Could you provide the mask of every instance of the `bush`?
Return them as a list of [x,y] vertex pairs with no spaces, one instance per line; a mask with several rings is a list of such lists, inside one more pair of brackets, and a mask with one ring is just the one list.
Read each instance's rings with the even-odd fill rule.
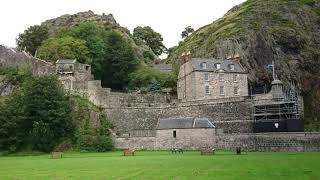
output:
[[169,72],[171,73],[162,72],[149,66],[145,65],[140,65],[140,66],[137,70],[130,74],[130,80],[129,87],[132,89],[136,87],[140,89],[146,89],[149,91],[157,91],[166,88],[171,88],[175,89],[176,85],[176,77],[173,73]]
[[0,148],[3,150],[8,150],[12,152],[27,147],[33,150],[38,150],[48,152],[54,149],[55,146],[61,143],[62,139],[65,138],[70,137],[73,132],[74,127],[71,120],[71,108],[66,97],[65,97],[64,92],[59,80],[54,76],[43,76],[39,77],[31,77],[21,84],[21,87],[3,103],[1,104],[0,119]]

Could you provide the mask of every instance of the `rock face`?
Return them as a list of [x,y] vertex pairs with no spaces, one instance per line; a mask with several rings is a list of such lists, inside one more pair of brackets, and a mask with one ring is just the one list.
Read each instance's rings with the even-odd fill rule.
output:
[[39,59],[35,58],[28,54],[27,53],[18,51],[12,48],[10,48],[0,45],[0,67],[3,66],[15,66],[24,64],[28,64],[31,66],[33,74],[36,75],[52,74],[55,73],[55,66],[52,64]]
[[167,61],[175,62],[183,52],[190,51],[194,57],[210,57],[225,58],[229,56],[239,55],[242,58],[241,63],[249,72],[249,79],[253,87],[260,84],[270,84],[272,77],[272,72],[267,69],[267,65],[274,61],[278,77],[285,82],[294,81],[301,90],[305,98],[305,124],[306,130],[320,130],[320,72],[318,68],[320,65],[320,2],[315,0],[280,0],[249,0],[244,3],[233,8],[222,18],[197,30],[176,48],[172,51]]
[[[85,12],[80,12],[76,14],[70,15],[69,14],[63,15],[57,18],[51,19],[46,21],[41,24],[48,27],[50,36],[56,35],[58,32],[64,28],[69,27],[76,26],[80,23],[82,22],[89,21],[95,22],[101,25],[108,27],[120,28],[119,24],[117,23],[112,14],[108,14],[108,15],[103,14],[102,16],[94,14],[92,11],[87,11]],[[125,30],[125,28],[122,29]]]
[[[0,45],[0,70],[1,72],[1,67],[5,67],[23,65],[30,65],[33,75],[37,75],[54,74],[55,72],[55,66],[52,64],[39,59],[35,58],[28,54],[27,53],[18,51],[12,48]],[[11,82],[3,76],[0,75],[0,96],[5,96],[11,94],[16,88],[16,86]]]

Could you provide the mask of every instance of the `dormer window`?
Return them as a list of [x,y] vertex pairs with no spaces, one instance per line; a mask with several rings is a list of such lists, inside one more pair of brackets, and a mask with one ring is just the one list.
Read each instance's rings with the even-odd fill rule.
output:
[[200,62],[200,68],[203,69],[207,69],[207,65],[206,62],[202,62],[201,64]]
[[231,71],[234,71],[235,69],[235,65],[234,64],[230,64],[229,68],[230,68]]
[[217,67],[215,68],[219,70],[220,68],[221,70],[221,65],[222,64],[218,63],[214,65]]

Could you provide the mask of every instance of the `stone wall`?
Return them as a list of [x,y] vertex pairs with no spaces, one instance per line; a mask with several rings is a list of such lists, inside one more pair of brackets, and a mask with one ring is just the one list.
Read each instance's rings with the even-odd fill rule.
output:
[[114,138],[113,143],[114,143],[114,147],[118,149],[125,149],[127,148],[140,149],[155,150],[155,142],[156,137],[119,137],[118,138]]
[[[143,137],[136,136],[120,137],[114,137],[114,143],[115,147],[120,149],[129,148],[140,149],[161,150],[165,150],[175,148],[194,150],[208,147],[212,147],[212,143],[215,142],[215,128],[206,129],[202,129],[176,129],[160,130],[156,130],[155,136]],[[176,138],[173,137],[173,131],[176,131]],[[149,131],[144,131],[147,132]]]
[[15,66],[24,64],[28,64],[31,65],[33,74],[35,75],[54,74],[55,72],[55,66],[52,64],[39,59],[35,58],[24,52],[19,52],[12,48],[10,48],[0,45],[0,66]]
[[[78,63],[74,64],[59,64],[60,67],[61,65],[63,70],[63,66],[72,66],[72,72],[68,73],[58,73],[60,79],[66,91],[73,94],[85,96],[88,96],[89,84],[89,83],[92,79],[93,78],[91,74],[91,66],[86,64],[83,64]],[[59,68],[58,66],[57,69]]]
[[255,151],[320,151],[320,133],[305,133],[270,133],[248,134],[222,135],[218,136],[215,144],[217,149],[225,149],[234,150],[238,146],[242,147],[244,150]]
[[[206,72],[194,72],[195,76],[195,96],[197,100],[208,99],[227,98],[231,97],[248,96],[248,91],[247,74],[233,73],[226,73]],[[209,93],[206,93],[205,86],[209,86]],[[237,86],[238,90],[238,94],[235,94],[234,90]],[[223,94],[220,94],[220,87],[223,87]],[[207,74],[209,80],[205,80],[205,74]]]
[[[248,96],[248,88],[247,75],[246,73],[224,72],[199,71],[195,71],[192,63],[192,59],[187,58],[185,63],[180,66],[178,78],[177,87],[178,99],[185,101],[204,100],[209,99],[226,98],[233,97]],[[220,88],[223,87],[223,93],[220,93]],[[210,88],[206,93],[206,87]],[[235,93],[235,88],[237,90]]]
[[[184,138],[179,140],[183,145],[182,147],[186,150],[189,149],[198,149],[203,147],[203,145],[210,146],[216,149],[233,150],[237,147],[241,147],[245,151],[320,151],[320,133],[263,133],[257,134],[252,133],[248,134],[240,134],[218,135],[213,135],[213,138],[207,138],[202,146],[200,143],[195,145],[196,141],[185,135]],[[172,140],[168,137],[173,134],[171,129],[169,133],[164,131],[157,134],[157,137],[136,137],[118,138],[114,138],[115,147],[120,149],[125,148],[145,149],[156,150],[161,149],[163,150],[172,148]],[[158,139],[161,135],[163,138]],[[211,135],[209,132],[207,135]]]
[[[215,140],[215,129],[213,128],[207,129],[201,128],[203,129],[179,129],[157,130],[156,133],[156,140],[155,149],[165,150],[168,149],[177,148],[193,150],[210,147],[212,148],[212,144]],[[173,131],[176,131],[176,136],[174,139],[173,135]]]
[[162,107],[116,107],[104,108],[104,112],[112,122],[115,127],[117,132],[124,133],[128,133],[133,130],[149,130],[155,129],[159,119],[161,118],[184,117],[200,117],[209,118],[211,122],[215,125],[217,129],[222,129],[226,133],[246,133],[253,132],[252,127],[253,122],[251,119],[251,101],[244,98],[237,98],[230,102],[230,99],[222,99],[209,102],[192,102],[184,103]]
[[154,107],[166,107],[177,102],[176,98],[168,94],[154,93],[142,94],[137,92],[131,93],[112,92],[110,88],[102,88],[100,80],[88,81],[88,94],[90,101],[94,103],[94,104],[103,108],[114,109],[136,107],[134,108],[147,107],[145,108]]

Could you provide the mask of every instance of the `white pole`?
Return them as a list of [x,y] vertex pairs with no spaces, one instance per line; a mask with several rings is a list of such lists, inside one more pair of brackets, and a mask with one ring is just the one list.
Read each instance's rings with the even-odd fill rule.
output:
[[275,72],[274,61],[272,61],[273,75],[273,80],[277,79],[275,77]]

